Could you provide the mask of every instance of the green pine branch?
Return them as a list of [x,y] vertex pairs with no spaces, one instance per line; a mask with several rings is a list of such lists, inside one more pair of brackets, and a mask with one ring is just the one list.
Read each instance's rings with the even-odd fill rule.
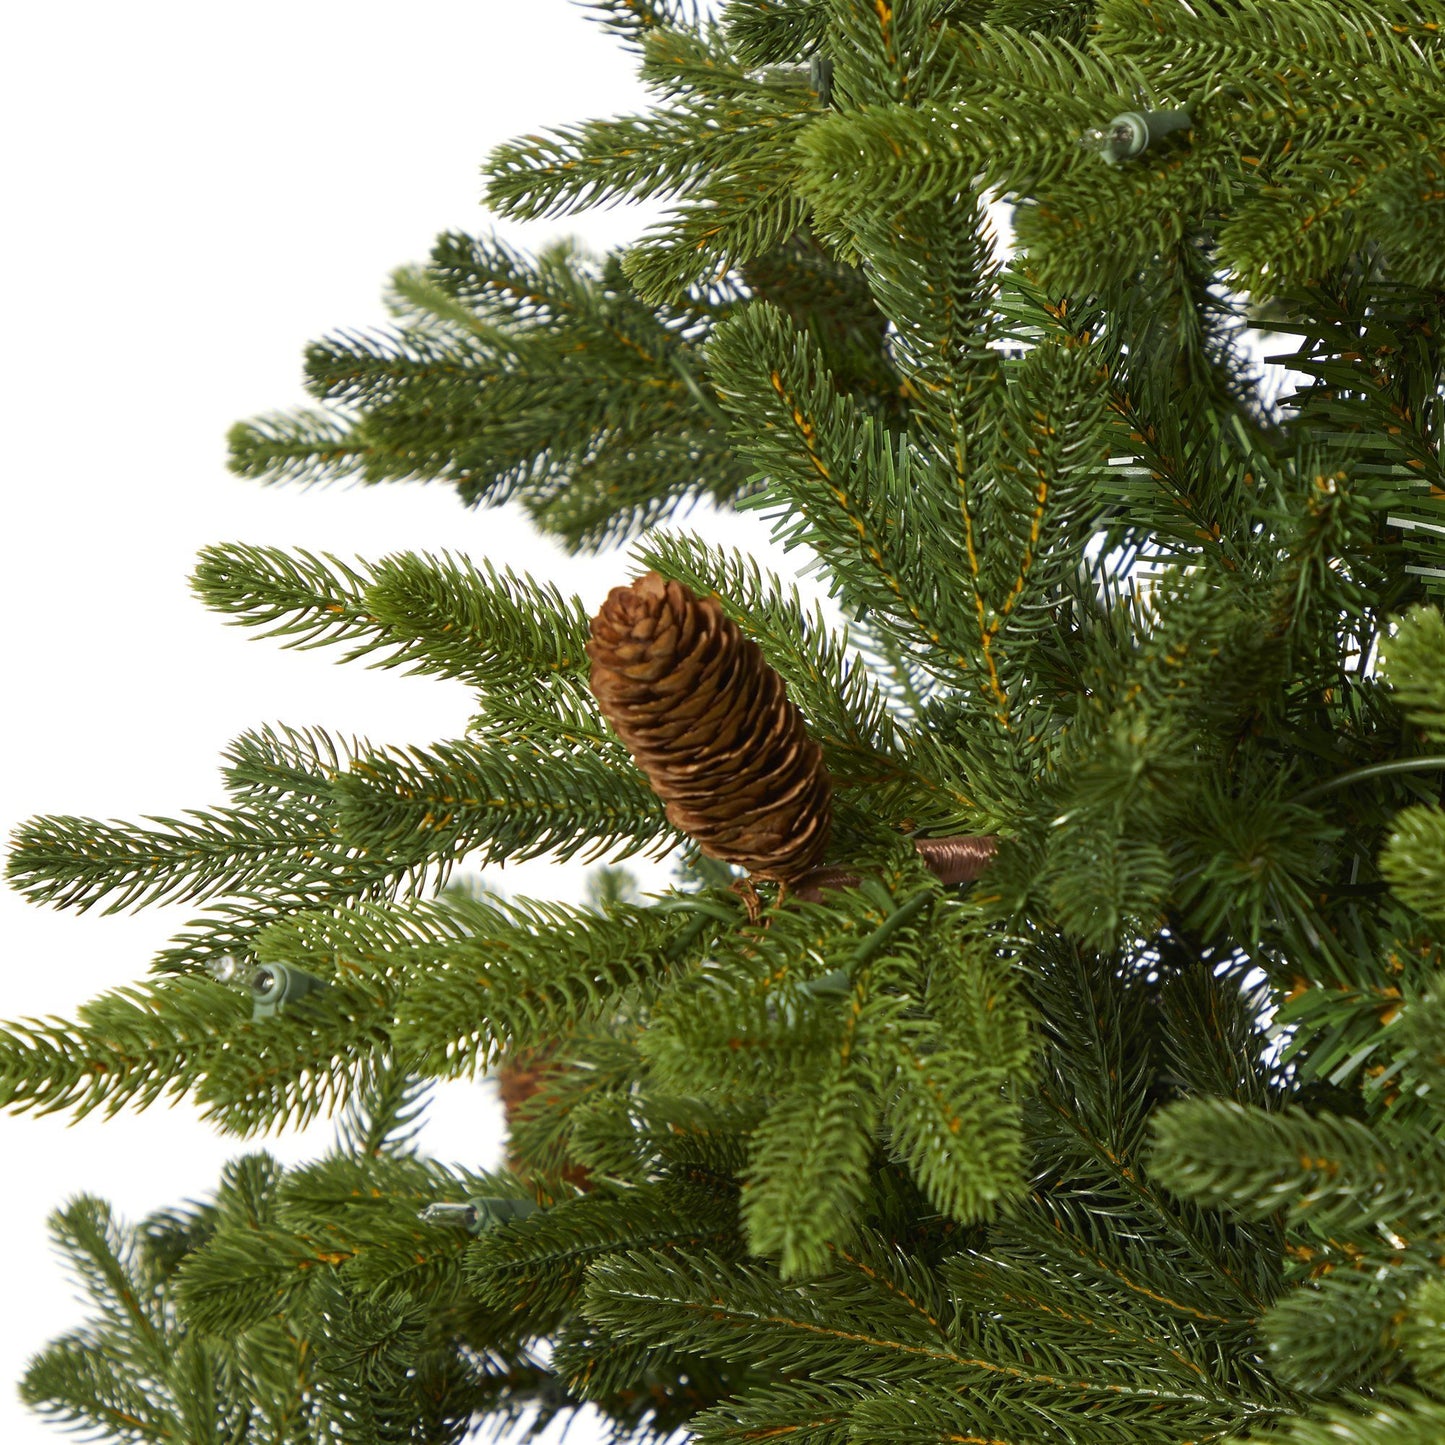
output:
[[558,904],[486,901],[417,911],[425,928],[441,922],[449,935],[428,950],[399,1005],[397,1044],[430,1071],[443,1076],[467,1075],[509,1053],[548,1046],[587,1024],[622,1012],[672,977],[686,973],[721,930],[721,918],[706,910],[617,905],[602,916]]
[[1367,1232],[1380,1220],[1407,1236],[1435,1228],[1445,1211],[1445,1159],[1429,1138],[1394,1145],[1357,1120],[1308,1114],[1296,1107],[1273,1114],[1222,1100],[1197,1100],[1175,1106],[1158,1117],[1154,1168],[1170,1187],[1208,1204],[1226,1205],[1247,1218],[1261,1219],[1283,1210],[1289,1222],[1327,1237],[1336,1232]]

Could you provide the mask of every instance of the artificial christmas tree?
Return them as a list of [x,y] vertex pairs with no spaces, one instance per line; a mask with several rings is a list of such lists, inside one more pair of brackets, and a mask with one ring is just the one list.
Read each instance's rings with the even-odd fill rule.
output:
[[[1445,321],[1445,13],[1401,4],[1153,0],[735,0],[713,21],[662,0],[602,0],[661,100],[653,113],[517,142],[492,158],[489,199],[505,216],[536,217],[641,194],[676,198],[676,215],[631,252],[598,263],[560,246],[531,261],[495,242],[444,236],[427,267],[397,276],[395,332],[321,342],[307,360],[320,411],[238,427],[235,467],[263,478],[449,479],[469,502],[514,500],[575,548],[645,533],[618,574],[701,612],[744,676],[790,701],[756,731],[809,803],[755,850],[762,773],[741,786],[742,852],[717,847],[719,819],[674,808],[677,757],[640,734],[635,697],[606,726],[595,668],[625,660],[576,603],[480,561],[402,556],[364,565],[230,544],[203,556],[196,586],[216,609],[277,636],[470,682],[480,697],[474,730],[433,748],[352,751],[313,731],[249,733],[227,758],[228,807],[142,827],[43,817],[20,831],[10,873],[35,899],[82,907],[192,897],[210,905],[139,987],[99,999],[76,1024],[15,1024],[0,1041],[0,1081],[13,1107],[110,1108],[189,1090],[237,1133],[346,1103],[355,1117],[336,1155],[283,1177],[262,1158],[234,1171],[208,1209],[151,1223],[130,1268],[94,1205],[64,1226],[93,1259],[105,1326],[53,1347],[30,1375],[29,1397],[118,1439],[176,1438],[133,1407],[145,1340],[188,1362],[167,1396],[240,1439],[451,1442],[484,1419],[593,1401],[623,1434],[685,1425],[700,1441],[935,1442],[1438,1441],[1445,1423],[1445,1162],[1440,1095],[1445,1078],[1445,681],[1442,331]],[[517,1112],[509,1173],[445,1170],[395,1140],[411,1083],[545,1058]],[[648,900],[606,891],[592,908],[433,892],[457,862],[681,850],[676,890]],[[657,524],[699,495],[764,511],[783,543],[807,547],[852,621],[840,635],[745,560]],[[266,1015],[208,971],[228,956],[322,982]],[[1297,341],[1294,395],[1273,404],[1242,343],[1245,319]],[[981,197],[1012,202],[1017,252],[998,266]],[[753,868],[763,910],[754,920],[709,849]],[[751,705],[707,671],[710,725]]]

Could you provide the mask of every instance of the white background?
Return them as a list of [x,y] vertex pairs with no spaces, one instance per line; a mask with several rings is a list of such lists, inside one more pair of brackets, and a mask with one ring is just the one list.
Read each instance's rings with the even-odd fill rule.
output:
[[[224,433],[233,420],[299,403],[302,346],[333,328],[382,324],[381,288],[395,265],[423,260],[437,231],[486,228],[478,166],[493,146],[520,133],[641,106],[631,56],[566,0],[255,1],[243,7],[145,0],[121,6],[84,2],[10,7],[4,33],[5,274],[3,603],[5,702],[0,817],[7,831],[35,812],[133,818],[222,803],[217,756],[230,737],[267,721],[314,724],[383,741],[426,743],[462,732],[470,700],[459,684],[334,666],[328,652],[288,652],[225,625],[190,596],[186,580],[201,545],[231,539],[374,557],[404,549],[468,551],[553,580],[593,604],[634,573],[624,557],[569,559],[509,511],[467,512],[446,487],[272,489],[231,477],[224,468]],[[12,1390],[28,1356],[82,1315],[46,1240],[46,1212],[81,1191],[109,1197],[129,1218],[210,1191],[223,1160],[248,1146],[217,1135],[185,1106],[80,1122],[0,1114],[7,1305],[0,1313],[0,1439],[18,1445],[64,1438],[19,1407]],[[152,954],[198,905],[113,917],[44,911],[0,890],[5,962],[0,1017],[72,1013],[87,997],[143,977]],[[487,1085],[452,1087],[437,1099],[426,1145],[439,1156],[484,1165],[498,1158],[498,1109]],[[612,211],[564,225],[501,228],[527,245],[570,228],[598,249],[636,235],[652,213]],[[511,893],[580,898],[582,870],[535,863],[495,877]],[[706,521],[712,536],[763,552],[760,526],[729,518]],[[326,1125],[267,1144],[289,1160],[320,1151],[330,1136]]]

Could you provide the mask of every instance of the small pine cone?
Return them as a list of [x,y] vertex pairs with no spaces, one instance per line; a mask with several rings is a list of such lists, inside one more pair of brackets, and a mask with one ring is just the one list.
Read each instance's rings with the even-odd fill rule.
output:
[[[523,1109],[541,1094],[545,1104],[548,1082],[559,1074],[559,1065],[552,1061],[547,1049],[510,1056],[502,1060],[495,1073],[501,1099],[508,1138],[507,1166],[520,1176],[527,1177],[532,1173],[526,1161],[518,1156],[512,1143]],[[561,1171],[561,1179],[584,1191],[592,1189],[589,1171],[580,1165],[566,1164]]]
[[[950,885],[973,881],[982,876],[997,852],[998,839],[991,835],[960,835],[939,839],[915,839],[914,846],[922,860],[942,883]],[[817,868],[798,879],[794,885],[794,895],[806,901],[821,902],[823,890],[857,887],[861,880],[860,875],[843,868]]]
[[801,715],[786,696],[783,681],[711,597],[699,599],[683,585],[651,571],[628,586],[614,588],[591,624],[591,687],[603,713],[665,805],[668,821],[694,838],[706,855],[744,867],[757,877],[787,882],[816,867],[826,846],[831,824],[831,785],[817,744],[807,735]]
[[509,1131],[518,1112],[525,1103],[540,1091],[547,1076],[555,1068],[544,1054],[531,1053],[503,1058],[495,1073],[505,1118]]

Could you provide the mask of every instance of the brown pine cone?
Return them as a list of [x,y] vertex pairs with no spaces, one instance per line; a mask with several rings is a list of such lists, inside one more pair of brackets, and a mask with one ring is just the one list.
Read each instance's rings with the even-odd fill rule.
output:
[[[549,1050],[542,1049],[505,1057],[494,1072],[500,1094],[508,1138],[507,1167],[521,1177],[531,1177],[533,1171],[525,1160],[518,1155],[513,1143],[522,1110],[539,1095],[546,1095],[549,1080],[557,1076],[560,1066],[551,1059]],[[584,1191],[592,1189],[589,1171],[580,1165],[567,1164],[562,1167],[560,1178]]]
[[699,598],[683,585],[650,572],[625,587],[614,588],[591,624],[591,687],[603,713],[665,805],[668,821],[694,838],[706,855],[744,867],[756,877],[786,882],[814,869],[823,855],[831,825],[831,785],[817,744],[807,735],[801,715],[786,696],[782,680],[712,598]]

